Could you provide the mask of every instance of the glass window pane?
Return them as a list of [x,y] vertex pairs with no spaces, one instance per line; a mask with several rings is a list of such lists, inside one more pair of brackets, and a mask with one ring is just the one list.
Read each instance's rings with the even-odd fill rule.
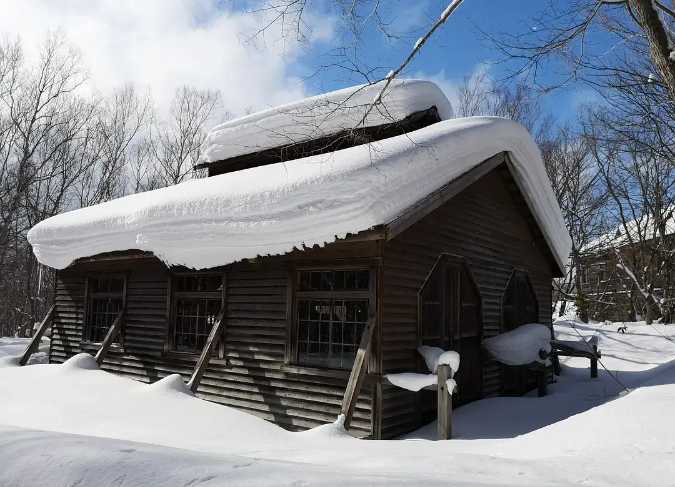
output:
[[[353,363],[355,352],[366,324],[368,304],[367,300],[325,300],[311,300],[311,313],[321,319],[308,321],[299,319],[298,347],[299,359],[302,364],[338,368],[350,368]],[[299,312],[307,307],[308,300],[299,300],[297,306]]]

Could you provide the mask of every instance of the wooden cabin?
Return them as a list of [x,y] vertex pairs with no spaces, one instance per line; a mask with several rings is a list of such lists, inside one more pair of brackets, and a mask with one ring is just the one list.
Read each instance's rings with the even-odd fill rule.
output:
[[[247,411],[291,430],[303,430],[336,420],[349,393],[354,394],[348,429],[355,435],[378,439],[393,438],[419,427],[434,417],[434,393],[415,393],[392,386],[384,377],[389,373],[424,370],[424,363],[416,350],[419,344],[431,344],[459,351],[461,358],[455,406],[487,396],[520,393],[534,384],[527,371],[511,369],[490,360],[481,348],[481,340],[527,322],[551,323],[551,278],[561,276],[561,252],[534,201],[523,189],[512,149],[506,146],[477,161],[452,180],[438,180],[437,186],[387,222],[355,231],[324,245],[295,241],[293,250],[275,255],[259,255],[198,270],[168,263],[146,249],[122,248],[78,258],[58,271],[49,362],[59,363],[80,352],[98,353],[116,318],[121,316],[119,331],[101,359],[101,369],[149,383],[176,372],[189,379],[209,348],[195,391],[200,398]],[[203,164],[216,179],[263,164],[293,164],[299,155],[322,153],[331,143],[313,141],[261,154],[247,154]],[[357,133],[340,133],[340,144],[349,147],[406,133],[404,139],[442,123],[436,105],[419,110],[388,126],[379,125]],[[526,161],[538,175],[545,174],[541,160]],[[41,249],[35,253],[48,265],[49,260]],[[213,343],[209,339],[216,323],[219,327]],[[38,248],[40,237],[35,233],[30,240]],[[453,154],[442,155],[451,165]]]

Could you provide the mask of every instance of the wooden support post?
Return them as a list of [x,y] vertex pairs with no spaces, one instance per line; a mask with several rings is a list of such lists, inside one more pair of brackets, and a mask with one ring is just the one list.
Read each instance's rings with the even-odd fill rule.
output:
[[561,374],[561,367],[559,357],[557,353],[552,353],[552,354],[551,358],[554,372],[555,375],[560,376]]
[[342,403],[341,414],[345,416],[344,426],[346,430],[349,427],[355,406],[366,372],[371,345],[375,327],[375,321],[372,317],[368,322],[367,326],[363,333],[346,388]]
[[109,329],[100,347],[95,356],[95,360],[99,366],[103,363],[104,358],[115,339],[119,334],[121,330],[123,322],[125,310],[126,309],[122,308],[116,317]]
[[41,340],[44,334],[51,323],[55,309],[55,305],[52,305],[43,319],[24,352],[19,361],[19,365],[22,366],[26,365],[31,355],[37,351]]
[[223,305],[217,316],[216,321],[213,325],[202,352],[191,377],[187,384],[188,387],[193,393],[196,392],[210,360],[210,357],[218,342],[223,332],[225,320],[224,317],[225,309],[225,305]]
[[448,365],[439,365],[437,371],[437,377],[438,383],[437,390],[438,440],[446,440],[452,438],[452,399],[447,387],[447,380],[452,378],[452,371]]
[[594,355],[591,359],[591,368],[590,372],[591,378],[597,378],[598,376],[598,359],[597,348],[598,347],[594,346]]
[[538,397],[543,397],[547,395],[546,367],[542,365],[537,368],[536,374],[537,372],[537,379]]

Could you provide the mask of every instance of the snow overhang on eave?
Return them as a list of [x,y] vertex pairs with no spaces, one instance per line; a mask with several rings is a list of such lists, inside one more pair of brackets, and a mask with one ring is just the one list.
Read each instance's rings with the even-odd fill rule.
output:
[[285,254],[296,248],[320,246],[362,231],[390,224],[423,199],[495,155],[504,152],[509,152],[510,167],[560,267],[564,268],[570,250],[570,240],[538,150],[526,130],[515,122],[493,117],[472,117],[441,122],[404,135],[327,154],[196,180],[157,190],[129,196],[95,206],[58,215],[36,225],[29,233],[28,238],[40,263],[56,268],[64,268],[78,258],[108,252],[135,249],[151,252],[169,265],[181,265],[191,268],[210,268],[261,255]]

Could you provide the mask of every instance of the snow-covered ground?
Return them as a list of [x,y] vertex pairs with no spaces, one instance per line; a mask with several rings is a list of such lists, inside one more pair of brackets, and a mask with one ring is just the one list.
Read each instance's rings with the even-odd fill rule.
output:
[[[402,440],[382,441],[356,440],[344,434],[339,425],[328,425],[303,433],[291,433],[244,413],[200,400],[187,393],[175,376],[149,386],[97,370],[93,360],[80,356],[63,365],[5,366],[0,371],[0,485],[154,486],[159,485],[437,485],[675,485],[675,412],[675,326],[629,324],[627,334],[617,333],[619,324],[597,325],[562,323],[555,326],[558,338],[569,340],[597,333],[603,356],[598,379],[590,379],[588,360],[575,358],[563,360],[563,372],[546,397],[490,398],[456,409],[453,426],[458,439],[434,442],[435,424],[425,427]],[[0,350],[20,345],[13,339],[0,341]]]
[[[4,337],[0,337],[0,367],[4,367],[17,365],[20,357],[23,353],[30,340],[25,338]],[[29,359],[28,364],[42,364],[48,362],[49,343],[49,339],[44,337],[39,347],[38,353],[34,353]]]

